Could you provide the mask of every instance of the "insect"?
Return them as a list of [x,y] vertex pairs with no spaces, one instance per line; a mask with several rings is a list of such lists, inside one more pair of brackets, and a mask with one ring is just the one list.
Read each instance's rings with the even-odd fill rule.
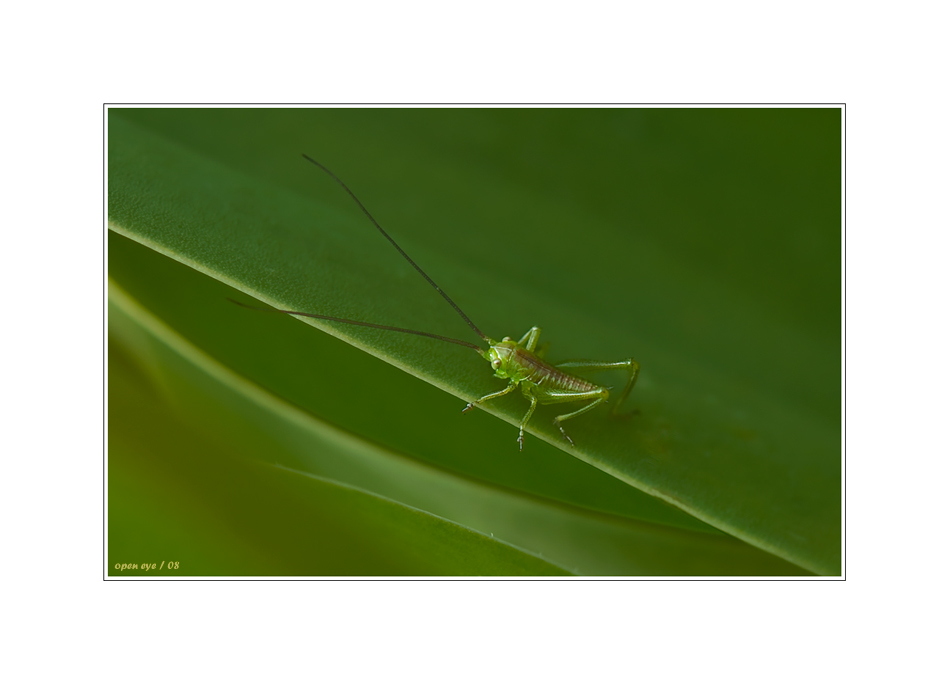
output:
[[318,314],[255,307],[231,300],[235,304],[252,309],[300,316],[427,337],[471,348],[490,363],[496,377],[508,380],[508,385],[502,390],[485,395],[467,404],[462,411],[467,412],[483,403],[507,395],[519,387],[530,405],[520,424],[518,437],[519,451],[524,449],[524,431],[538,404],[586,403],[579,409],[556,416],[554,422],[567,442],[574,446],[574,442],[564,429],[563,422],[586,413],[608,400],[610,388],[596,384],[573,374],[577,372],[611,370],[625,370],[628,375],[626,384],[611,412],[615,416],[634,386],[639,372],[639,364],[632,359],[610,362],[587,360],[568,360],[554,365],[544,360],[547,344],[538,346],[542,329],[533,326],[518,342],[507,336],[500,341],[495,341],[484,334],[461,309],[406,253],[380,225],[346,184],[327,168],[304,153],[304,158],[327,174],[347,192],[378,230],[423,278],[448,302],[475,333],[489,345],[486,350],[472,343],[431,333]]

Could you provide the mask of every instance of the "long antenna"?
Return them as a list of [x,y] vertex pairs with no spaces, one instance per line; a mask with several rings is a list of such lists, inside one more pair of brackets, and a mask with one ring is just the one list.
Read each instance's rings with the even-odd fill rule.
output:
[[237,305],[250,309],[271,313],[280,313],[307,317],[384,330],[427,337],[467,347],[482,353],[481,348],[475,344],[431,333],[408,329],[341,318],[332,316],[277,309],[266,308],[248,305],[228,297],[229,301]]
[[[341,186],[353,199],[357,203],[364,213],[382,234],[395,248],[426,280],[456,311],[481,339],[491,342],[452,299],[416,264],[396,242],[380,225],[373,217],[353,192],[347,187],[345,183],[332,172],[324,166],[307,155],[301,154],[304,158],[325,172]],[[418,334],[454,342],[460,342],[451,339],[443,338],[437,335],[401,329],[395,329],[377,325],[371,325],[375,327]],[[317,317],[349,323],[362,323],[327,317]]]

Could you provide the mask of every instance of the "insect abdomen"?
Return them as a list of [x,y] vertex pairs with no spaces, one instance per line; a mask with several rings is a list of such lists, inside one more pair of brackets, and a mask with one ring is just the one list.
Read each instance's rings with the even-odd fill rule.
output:
[[580,392],[590,391],[600,387],[587,380],[564,372],[549,364],[527,350],[520,348],[515,351],[514,356],[519,366],[527,372],[524,380],[549,390]]

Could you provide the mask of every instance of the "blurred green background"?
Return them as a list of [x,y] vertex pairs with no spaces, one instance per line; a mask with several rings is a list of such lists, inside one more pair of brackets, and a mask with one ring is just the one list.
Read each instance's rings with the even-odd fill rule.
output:
[[[450,575],[575,573],[589,575],[784,575],[841,573],[841,115],[839,109],[111,109],[108,114],[109,340],[108,569],[119,563],[179,560],[175,575]],[[403,247],[490,337],[519,336],[536,324],[551,343],[549,359],[635,357],[644,369],[619,421],[598,410],[572,422],[573,451],[550,424],[556,409],[539,408],[521,454],[514,439],[527,402],[518,394],[463,416],[464,401],[503,387],[483,361],[467,349],[409,336],[262,314],[230,305],[224,297],[417,329],[478,342],[469,329],[383,239],[338,186],[299,156],[304,151],[337,173]],[[623,381],[608,374],[593,380],[618,385]]]

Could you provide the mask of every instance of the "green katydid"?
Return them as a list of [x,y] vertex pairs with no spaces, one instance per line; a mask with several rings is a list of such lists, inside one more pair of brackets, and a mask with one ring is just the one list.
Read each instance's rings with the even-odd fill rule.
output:
[[[348,193],[378,230],[393,246],[452,307],[480,338],[488,344],[487,351],[476,344],[431,333],[323,315],[285,310],[263,309],[267,311],[306,317],[427,337],[471,348],[490,363],[496,377],[509,380],[506,388],[479,398],[467,404],[462,411],[467,412],[482,403],[508,394],[519,387],[531,404],[520,424],[518,439],[519,449],[523,451],[524,431],[538,404],[556,404],[574,402],[588,402],[582,408],[555,417],[554,422],[565,439],[574,447],[574,442],[563,428],[562,422],[585,413],[606,402],[609,396],[609,388],[576,376],[574,372],[610,370],[625,370],[628,374],[627,382],[611,412],[615,416],[635,384],[639,371],[639,364],[631,358],[610,363],[587,360],[569,360],[554,365],[544,360],[546,345],[538,346],[541,329],[533,326],[518,342],[507,336],[500,341],[495,341],[484,334],[449,296],[412,260],[374,218],[351,190],[335,174],[304,153],[304,158],[326,173]],[[253,309],[260,309],[232,300],[236,304]]]

